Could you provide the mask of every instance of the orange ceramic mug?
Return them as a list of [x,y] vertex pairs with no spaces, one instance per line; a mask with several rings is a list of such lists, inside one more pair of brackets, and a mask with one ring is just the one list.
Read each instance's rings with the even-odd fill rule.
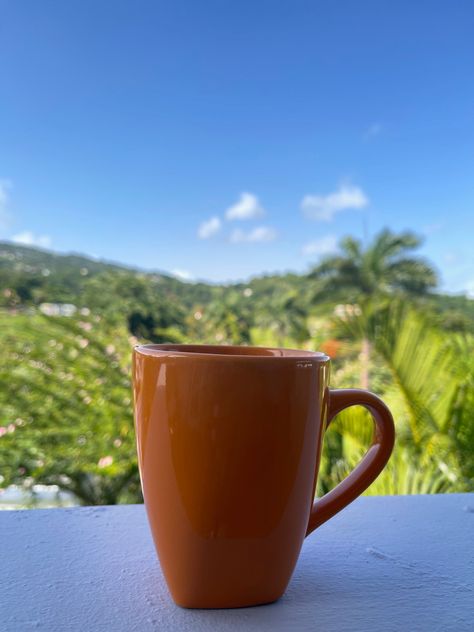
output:
[[[137,346],[134,351],[133,376],[138,456],[144,499],[152,532],[163,572],[175,602],[181,606],[200,608],[240,607],[272,602],[283,594],[293,572],[304,538],[362,493],[384,468],[395,442],[392,414],[377,396],[362,390],[329,390],[329,357],[317,352],[250,347],[164,344]],[[355,470],[332,491],[313,503],[324,430],[337,413],[351,405],[363,405],[370,411],[375,423],[375,432],[371,447]]]

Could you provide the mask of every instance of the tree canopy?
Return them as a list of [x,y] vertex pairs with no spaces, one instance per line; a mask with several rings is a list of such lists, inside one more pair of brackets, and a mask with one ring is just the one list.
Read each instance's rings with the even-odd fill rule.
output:
[[411,254],[421,246],[421,238],[408,231],[398,234],[384,228],[365,248],[360,240],[350,237],[343,239],[340,244],[340,253],[332,256],[328,256],[311,271],[310,278],[319,282],[316,288],[319,297],[335,296],[343,296],[348,300],[371,298],[380,295],[401,292],[413,295],[425,293],[437,286],[437,275],[432,266],[423,259]]

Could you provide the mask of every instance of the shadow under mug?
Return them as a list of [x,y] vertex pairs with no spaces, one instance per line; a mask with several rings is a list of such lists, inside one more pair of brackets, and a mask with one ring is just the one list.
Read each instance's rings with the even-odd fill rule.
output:
[[[172,597],[179,606],[199,608],[223,608],[249,606],[275,601],[284,593],[293,572],[304,538],[361,494],[379,474],[388,460],[394,444],[394,425],[390,411],[377,396],[361,389],[329,389],[329,357],[318,352],[252,347],[162,344],[137,346],[133,354],[133,379],[138,458],[145,505],[160,563]],[[375,423],[373,441],[365,456],[348,477],[322,498],[313,503],[324,431],[338,412],[352,405],[361,405],[369,410]]]

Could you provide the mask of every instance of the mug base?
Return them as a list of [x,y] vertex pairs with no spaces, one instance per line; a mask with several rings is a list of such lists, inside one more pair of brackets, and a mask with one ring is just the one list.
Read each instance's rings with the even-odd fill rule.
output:
[[237,609],[255,607],[267,605],[274,603],[282,597],[282,593],[274,597],[251,600],[228,599],[210,600],[201,601],[199,599],[195,601],[193,600],[183,601],[173,598],[176,605],[184,609],[203,609],[207,610],[214,609]]

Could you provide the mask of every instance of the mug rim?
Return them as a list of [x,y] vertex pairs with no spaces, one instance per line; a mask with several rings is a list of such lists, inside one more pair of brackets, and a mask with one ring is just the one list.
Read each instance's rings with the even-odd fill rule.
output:
[[301,350],[282,347],[275,347],[235,345],[189,344],[179,344],[168,343],[160,344],[148,343],[134,346],[134,352],[151,357],[181,357],[219,360],[255,360],[264,361],[275,360],[300,361],[325,363],[330,360],[329,356],[319,351]]

